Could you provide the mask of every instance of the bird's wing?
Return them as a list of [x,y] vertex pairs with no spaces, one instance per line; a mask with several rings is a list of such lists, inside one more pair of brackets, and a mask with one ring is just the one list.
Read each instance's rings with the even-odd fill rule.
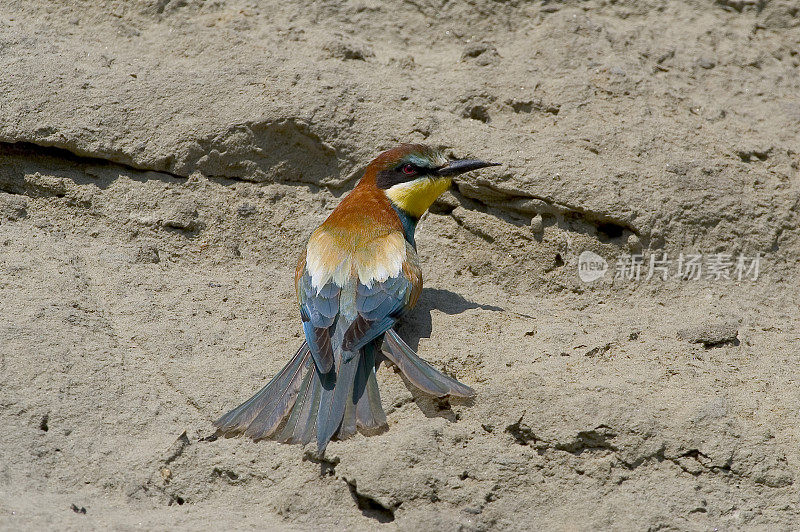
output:
[[396,274],[382,281],[358,280],[355,301],[356,317],[344,335],[342,348],[346,351],[355,352],[374,340],[394,326],[401,315],[415,305],[422,288],[422,278],[416,254],[412,246],[406,245],[405,259]]
[[304,271],[297,284],[297,290],[303,328],[308,346],[315,363],[321,373],[327,373],[334,367],[334,357],[331,333],[339,315],[339,301],[341,289],[331,280],[318,291],[312,285],[312,278],[304,266]]

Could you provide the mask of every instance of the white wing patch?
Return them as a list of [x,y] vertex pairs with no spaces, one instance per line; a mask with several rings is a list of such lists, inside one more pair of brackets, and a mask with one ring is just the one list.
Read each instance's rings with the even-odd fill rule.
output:
[[318,228],[309,240],[306,257],[306,267],[311,277],[313,287],[318,293],[328,282],[333,281],[338,287],[344,287],[353,276],[357,275],[359,282],[370,288],[374,282],[382,282],[399,274],[407,255],[406,242],[401,232],[394,232],[371,240],[365,243],[355,242],[342,245],[332,234]]
[[370,288],[374,282],[382,282],[401,273],[403,263],[406,259],[407,254],[405,237],[399,232],[395,232],[374,240],[356,250],[355,261],[359,282]]

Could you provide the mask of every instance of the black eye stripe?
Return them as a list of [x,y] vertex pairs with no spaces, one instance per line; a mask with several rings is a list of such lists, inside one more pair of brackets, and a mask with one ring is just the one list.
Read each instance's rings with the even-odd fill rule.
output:
[[[379,172],[376,177],[376,185],[382,189],[387,189],[397,184],[408,182],[429,174],[433,173],[434,169],[418,166],[412,163],[407,162],[403,162],[393,168]],[[416,171],[411,174],[406,174],[403,170],[408,164]]]

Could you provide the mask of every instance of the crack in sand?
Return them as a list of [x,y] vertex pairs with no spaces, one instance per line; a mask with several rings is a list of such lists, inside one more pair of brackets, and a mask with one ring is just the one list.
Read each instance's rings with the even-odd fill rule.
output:
[[547,214],[565,217],[575,217],[600,230],[604,226],[608,227],[603,231],[612,237],[621,235],[625,230],[638,236],[641,232],[627,221],[608,213],[593,210],[517,189],[504,188],[488,181],[484,178],[480,178],[472,182],[457,182],[456,186],[460,194],[466,198],[476,201],[487,207],[493,207],[505,212],[521,214],[527,216],[534,216],[538,214]]
[[[626,230],[638,236],[639,231],[628,223],[607,213],[599,212],[516,189],[507,189],[480,179],[474,184],[462,182],[455,185],[463,197],[490,208],[485,213],[501,220],[509,221],[490,211],[496,209],[503,213],[527,216],[539,214],[549,214],[565,217],[575,217],[609,236],[619,236]],[[29,158],[33,162],[42,157],[64,161],[81,166],[116,166],[130,172],[148,172],[150,178],[160,175],[167,179],[185,180],[197,169],[187,172],[172,172],[152,166],[138,165],[96,152],[65,147],[67,142],[59,145],[27,141],[0,142],[0,152]],[[312,180],[280,179],[280,183],[291,186],[306,186],[313,184],[335,193],[341,192],[344,186],[355,179],[361,167],[357,168],[343,179],[335,182],[325,183],[323,179]],[[201,161],[214,152],[219,159],[220,153],[215,143],[223,142],[218,137],[207,139],[202,144],[203,148],[198,151],[196,164],[188,166],[203,167]],[[224,179],[247,182],[258,182],[257,175],[252,173],[254,169],[248,167],[253,177],[201,171],[208,179]],[[451,215],[462,227],[491,244],[496,239],[488,233],[453,216],[451,209],[440,213]],[[25,187],[20,188],[17,184],[0,182],[0,190],[13,194],[28,195]],[[461,200],[461,207],[470,210],[476,210]],[[65,192],[51,191],[54,196],[63,197]],[[319,140],[327,149],[332,150],[328,145]],[[232,128],[245,126],[239,125]]]
[[[669,461],[685,472],[695,477],[705,474],[715,474],[749,480],[757,484],[763,484],[747,475],[733,470],[733,452],[723,465],[713,465],[713,458],[699,449],[694,448],[674,456],[667,456],[666,445],[662,445],[658,450],[638,457],[630,463],[620,457],[621,449],[610,441],[618,436],[608,425],[599,425],[591,430],[578,432],[574,440],[566,442],[547,441],[537,436],[529,426],[523,423],[524,415],[515,422],[507,426],[505,432],[513,436],[515,444],[533,447],[540,455],[548,451],[561,451],[580,458],[585,453],[593,454],[600,452],[607,452],[613,455],[617,462],[628,471],[634,471],[653,462]],[[685,463],[688,458],[699,466],[695,468]]]

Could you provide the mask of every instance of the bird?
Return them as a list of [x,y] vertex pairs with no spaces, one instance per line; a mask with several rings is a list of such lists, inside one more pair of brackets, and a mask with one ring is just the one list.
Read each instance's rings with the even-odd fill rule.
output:
[[218,434],[227,437],[243,435],[254,440],[268,439],[305,445],[316,439],[318,454],[323,455],[331,439],[344,440],[359,431],[368,435],[388,429],[376,379],[376,371],[386,359],[395,365],[412,385],[433,396],[474,397],[475,390],[438,370],[417,355],[394,329],[400,318],[418,302],[422,289],[422,274],[416,249],[415,230],[421,217],[439,196],[450,188],[454,176],[498,164],[476,159],[457,159],[446,156],[443,150],[423,144],[402,144],[378,155],[366,168],[362,177],[320,226],[314,230],[300,256],[295,271],[295,288],[305,340],[290,361],[258,393],[214,422]]

